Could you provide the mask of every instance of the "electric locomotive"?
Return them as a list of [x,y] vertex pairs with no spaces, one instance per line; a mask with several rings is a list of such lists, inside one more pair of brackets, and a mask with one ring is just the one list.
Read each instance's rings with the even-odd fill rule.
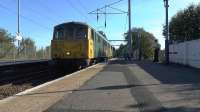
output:
[[89,66],[90,64],[110,58],[113,56],[113,48],[105,36],[101,33],[97,31],[96,30],[85,23],[79,22],[69,22],[61,24],[60,24],[54,27],[53,38],[51,42],[51,55],[52,59],[59,63],[66,64],[70,66],[77,66],[75,67],[82,66]]

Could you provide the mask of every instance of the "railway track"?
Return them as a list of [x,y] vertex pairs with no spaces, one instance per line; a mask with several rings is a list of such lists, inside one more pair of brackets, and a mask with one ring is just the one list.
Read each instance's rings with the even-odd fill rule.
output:
[[10,65],[2,66],[0,68],[0,99],[2,99],[13,95],[23,91],[27,89],[31,88],[46,82],[49,81],[50,81],[62,76],[73,72],[72,70],[64,70],[56,67],[54,68],[53,69],[51,65],[50,67],[49,61],[40,61],[42,62],[28,63],[23,63],[14,65]]
[[51,61],[48,59],[41,59],[39,60],[8,60],[10,61],[4,60],[0,60],[0,68],[2,66],[9,65],[22,64],[31,63],[44,62]]

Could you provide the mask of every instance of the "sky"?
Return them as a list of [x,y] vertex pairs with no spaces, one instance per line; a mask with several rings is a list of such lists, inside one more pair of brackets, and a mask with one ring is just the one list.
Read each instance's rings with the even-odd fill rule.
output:
[[[123,35],[128,29],[128,19],[127,14],[110,15],[106,15],[106,22],[107,24],[106,29],[104,26],[105,16],[100,14],[98,22],[95,15],[89,14],[87,13],[102,7],[105,5],[112,3],[119,0],[20,0],[20,32],[23,37],[29,37],[35,41],[37,48],[41,48],[50,45],[52,37],[53,31],[54,26],[65,22],[76,21],[85,22],[97,30],[103,30],[106,34],[109,40],[120,40],[124,39]],[[131,0],[131,7],[132,27],[138,27],[143,28],[147,31],[153,34],[158,40],[161,45],[161,48],[164,49],[164,38],[162,34],[162,28],[165,22],[165,12],[163,0]],[[17,0],[0,0],[0,27],[6,30],[13,35],[16,35],[17,29]],[[179,11],[187,7],[191,4],[196,4],[200,3],[200,0],[169,0],[169,19]],[[112,7],[127,11],[128,7],[127,0],[124,0],[112,6]],[[116,12],[116,11],[108,7],[106,10],[108,12]],[[112,42],[113,45],[119,45],[121,42]]]

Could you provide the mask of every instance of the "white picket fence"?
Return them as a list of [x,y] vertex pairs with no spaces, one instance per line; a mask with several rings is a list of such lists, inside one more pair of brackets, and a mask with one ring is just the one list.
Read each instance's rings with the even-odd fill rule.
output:
[[172,44],[169,46],[170,56],[170,62],[182,64],[191,66],[196,68],[200,68],[200,39],[196,40],[194,40],[181,43],[176,44]]

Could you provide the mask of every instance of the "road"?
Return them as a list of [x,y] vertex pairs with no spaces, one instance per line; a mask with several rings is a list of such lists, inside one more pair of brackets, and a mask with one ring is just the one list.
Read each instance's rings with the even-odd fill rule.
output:
[[114,60],[107,65],[99,72],[90,79],[79,88],[71,91],[72,93],[63,96],[63,98],[56,103],[50,107],[44,112],[61,112],[65,111],[70,112],[134,112],[200,112],[200,70],[196,69],[172,64],[167,66],[162,64],[154,63],[147,61],[134,61],[130,62],[122,60]]

